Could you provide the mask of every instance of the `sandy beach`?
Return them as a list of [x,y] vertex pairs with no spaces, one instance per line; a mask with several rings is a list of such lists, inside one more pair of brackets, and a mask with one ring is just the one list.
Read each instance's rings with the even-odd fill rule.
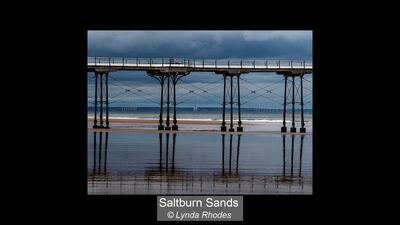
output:
[[[234,132],[220,132],[221,120],[204,118],[186,118],[178,120],[179,131],[158,130],[159,119],[153,118],[140,118],[132,116],[120,115],[122,116],[109,118],[110,129],[92,128],[94,117],[88,117],[88,194],[228,194],[312,194],[312,166],[311,161],[312,121],[306,123],[307,133],[299,133],[300,124],[296,122],[297,132],[281,134],[280,129],[283,122],[278,118],[264,117],[244,120],[242,124],[243,132],[236,132],[238,120],[234,120]],[[230,128],[230,120],[226,120],[226,127]],[[287,123],[288,131],[292,123]],[[166,123],[165,117],[163,123],[164,127]],[[174,122],[170,120],[171,127]]]
[[132,128],[116,128],[114,123],[111,129],[88,129],[88,178],[87,182],[88,194],[195,194],[312,194],[312,135],[283,135],[279,132],[259,133],[248,131],[242,133],[234,132],[180,130],[176,131],[159,131],[153,128],[146,130],[136,130]]
[[[139,118],[141,119],[133,118],[111,118],[109,119],[110,123],[121,124],[156,124],[156,126],[159,122],[159,120],[155,119],[145,119]],[[217,125],[221,124],[221,121],[215,120],[200,120],[202,119],[197,120],[183,119],[178,119],[177,122],[179,124],[183,124],[202,125]],[[88,118],[88,122],[92,123],[94,119],[92,118]],[[173,124],[173,120],[171,118],[170,122],[171,126]],[[164,123],[165,125],[165,121],[164,119]],[[235,122],[234,120],[234,124],[236,124]]]
[[[139,132],[152,133],[159,132],[166,133],[164,132],[193,133],[223,133],[220,132],[221,120],[193,119],[184,119],[178,120],[179,131],[158,131],[157,128],[159,121],[155,119],[133,118],[110,118],[109,121],[110,125],[110,129],[107,129],[109,132],[116,131]],[[242,133],[250,134],[264,133],[268,133],[281,134],[280,129],[283,123],[277,122],[257,122],[247,121],[242,123],[244,130]],[[88,118],[88,129],[95,131],[105,131],[102,129],[93,129],[92,126],[93,122],[93,118]],[[223,132],[227,134],[232,133],[237,133],[236,131],[237,125],[238,127],[237,121],[234,121],[234,126],[235,132]],[[312,129],[308,125],[306,134],[312,134]],[[305,133],[300,133],[298,128],[296,133],[289,133],[292,134],[303,134]],[[230,121],[226,121],[227,128],[229,129]],[[172,127],[172,120],[170,123]],[[288,124],[288,131],[290,126]],[[164,120],[163,124],[166,125]]]

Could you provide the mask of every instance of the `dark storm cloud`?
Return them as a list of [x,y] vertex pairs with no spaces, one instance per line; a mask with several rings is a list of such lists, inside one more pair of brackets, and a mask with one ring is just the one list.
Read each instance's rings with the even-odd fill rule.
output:
[[213,32],[211,31],[89,31],[88,36],[88,56],[95,56],[141,57],[174,57],[197,58],[271,58],[302,58],[311,59],[312,51],[312,31],[218,31]]

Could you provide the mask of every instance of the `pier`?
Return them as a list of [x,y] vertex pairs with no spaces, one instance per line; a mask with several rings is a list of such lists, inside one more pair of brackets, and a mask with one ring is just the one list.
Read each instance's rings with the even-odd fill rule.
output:
[[[304,120],[303,78],[306,74],[311,74],[313,70],[313,66],[311,61],[299,60],[227,60],[199,59],[154,58],[147,59],[143,58],[93,57],[88,57],[87,62],[87,71],[95,73],[94,108],[94,115],[93,128],[104,129],[109,129],[109,107],[108,78],[110,73],[118,71],[144,71],[148,76],[152,77],[160,83],[160,94],[159,121],[158,130],[178,130],[176,107],[177,103],[176,98],[176,89],[179,88],[179,81],[193,72],[211,72],[223,77],[224,86],[222,103],[223,111],[222,115],[221,132],[243,132],[241,117],[240,82],[240,76],[249,75],[252,73],[268,72],[283,76],[285,84],[283,104],[284,108],[283,113],[283,123],[281,129],[282,134],[287,132],[286,121],[286,107],[291,104],[292,112],[292,123],[290,129],[290,133],[296,133],[297,129],[295,125],[296,115],[296,109],[295,104],[299,104],[301,113],[300,118],[301,122],[300,133],[305,133],[306,131]],[[234,128],[233,117],[233,109],[236,104],[238,123],[236,129]],[[227,104],[230,108],[229,125],[227,125],[226,116],[226,108]],[[165,124],[163,118],[163,108],[166,103],[166,119]],[[173,108],[172,125],[170,111],[171,106]],[[300,96],[296,97],[295,92],[300,92]]]

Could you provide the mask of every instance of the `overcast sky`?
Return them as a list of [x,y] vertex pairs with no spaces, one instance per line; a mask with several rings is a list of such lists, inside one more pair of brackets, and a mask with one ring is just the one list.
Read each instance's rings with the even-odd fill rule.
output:
[[[88,31],[88,56],[147,58],[151,57],[156,58],[166,57],[206,59],[299,59],[312,60],[312,31]],[[156,80],[147,76],[145,72],[111,72],[110,85],[111,106],[157,106],[159,95],[159,85]],[[182,79],[177,92],[178,102],[182,102],[179,106],[218,106],[222,100],[222,77],[213,73],[193,73]],[[281,104],[283,96],[283,86],[282,77],[272,73],[250,73],[242,76],[241,91],[243,107],[259,106],[266,107]],[[304,102],[309,102],[304,108],[311,108],[311,75],[305,76],[309,82],[304,82],[306,98]],[[88,73],[88,85],[89,106],[92,105],[94,74]],[[126,92],[125,89],[137,90],[134,94]],[[196,90],[194,94],[189,94],[190,90]],[[270,93],[264,90],[275,89]],[[256,94],[251,94],[251,91],[256,91]]]
[[279,58],[302,59],[311,59],[312,55],[312,31],[88,31],[88,56],[95,56],[141,57],[176,57],[199,58],[251,58]]

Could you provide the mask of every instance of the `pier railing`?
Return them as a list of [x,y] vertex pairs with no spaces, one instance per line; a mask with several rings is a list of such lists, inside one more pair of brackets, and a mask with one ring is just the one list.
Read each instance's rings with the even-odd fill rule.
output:
[[88,57],[88,66],[97,66],[101,67],[108,66],[112,67],[113,66],[122,67],[126,66],[133,67],[172,67],[195,68],[246,68],[263,69],[261,68],[272,69],[280,68],[289,69],[312,69],[313,65],[311,60],[276,60],[272,59],[262,60],[229,60],[223,59],[219,60],[203,59],[170,58],[127,58],[105,57]]

